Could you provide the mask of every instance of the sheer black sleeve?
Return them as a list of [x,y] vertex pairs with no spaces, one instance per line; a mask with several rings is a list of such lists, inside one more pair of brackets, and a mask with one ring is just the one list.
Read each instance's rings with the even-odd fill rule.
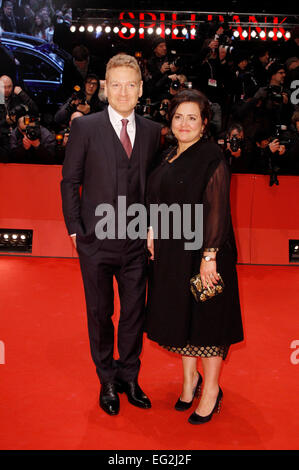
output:
[[217,251],[225,242],[229,236],[230,224],[230,173],[225,160],[221,160],[213,173],[210,177],[206,186],[203,197],[203,224],[204,228],[203,233],[203,251]]

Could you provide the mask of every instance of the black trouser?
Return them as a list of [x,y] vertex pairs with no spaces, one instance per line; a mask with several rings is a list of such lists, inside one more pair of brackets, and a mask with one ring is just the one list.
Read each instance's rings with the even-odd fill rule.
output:
[[[144,250],[137,246],[137,250],[126,250],[124,244],[124,249],[118,252],[113,251],[101,250],[95,255],[90,257],[82,254],[78,250],[85,292],[91,355],[96,366],[96,370],[101,383],[114,382],[118,379],[129,381],[137,379],[140,366],[139,358],[142,348],[146,288],[147,258]],[[120,315],[118,327],[118,346],[119,360],[115,361],[113,357],[114,347],[114,328],[112,318],[114,307],[113,275],[117,280],[120,303]]]

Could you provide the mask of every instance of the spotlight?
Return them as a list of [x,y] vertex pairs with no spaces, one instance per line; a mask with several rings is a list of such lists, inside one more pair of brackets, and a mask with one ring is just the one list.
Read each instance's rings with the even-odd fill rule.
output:
[[291,36],[291,34],[288,30],[285,35],[288,40]]
[[257,35],[256,31],[254,29],[252,32],[251,30],[251,34],[250,32],[251,37],[255,38]]
[[159,35],[161,35],[162,31],[162,30],[159,26],[156,30],[156,34]]
[[294,262],[299,263],[299,240],[289,240],[289,261],[290,263]]
[[243,38],[247,38],[248,37],[248,33],[245,29],[242,33]]
[[237,30],[233,32],[233,36],[237,38],[238,36],[239,38],[240,33],[239,35],[239,30],[238,32]]
[[137,31],[136,30],[133,26],[131,29],[130,27],[130,33],[133,34]]
[[176,27],[173,31],[173,34],[177,36],[179,31],[178,30]]
[[110,26],[106,26],[105,29],[105,31],[106,33],[110,33],[111,31],[111,27]]
[[97,26],[96,28],[96,32],[98,33],[102,32],[102,27],[101,26]]
[[259,35],[261,39],[262,38],[265,38],[266,34],[265,31],[261,31]]
[[278,31],[277,34],[277,38],[280,38],[278,39],[282,38],[283,35],[281,31]]
[[153,28],[148,28],[147,32],[148,30],[148,34],[151,34],[149,35],[153,34],[153,30],[154,32]]
[[72,25],[70,28],[70,30],[73,34],[76,30],[76,26]]
[[183,28],[182,33],[185,37],[186,36],[188,32],[186,28]]
[[0,252],[17,252],[21,253],[21,252],[25,253],[32,252],[32,246],[33,230],[11,229],[0,229]]
[[85,31],[85,27],[84,26],[80,26],[79,28],[79,32],[81,32],[81,33]]
[[89,32],[93,32],[94,31],[94,27],[91,25],[90,24],[87,28],[88,33]]
[[171,29],[170,28],[166,28],[165,33],[166,35],[170,35],[171,33]]
[[191,35],[195,35],[196,33],[196,29],[194,28],[192,28],[190,32],[191,32]]
[[144,28],[139,28],[139,33],[142,34],[144,33]]
[[121,31],[124,35],[127,31],[127,28],[125,27],[124,26],[121,30]]
[[113,32],[117,34],[119,31],[119,29],[116,25],[113,29]]
[[269,31],[268,36],[269,38],[273,38],[274,36],[274,31]]

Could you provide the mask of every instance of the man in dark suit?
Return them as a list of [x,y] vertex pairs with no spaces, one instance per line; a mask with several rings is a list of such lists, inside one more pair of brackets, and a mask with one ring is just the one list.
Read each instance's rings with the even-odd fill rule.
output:
[[[123,216],[118,207],[118,201],[121,196],[126,198],[126,206],[136,203],[144,204],[146,177],[159,146],[160,138],[160,125],[135,114],[134,109],[142,92],[141,74],[137,61],[133,57],[123,54],[117,54],[107,63],[105,91],[110,105],[102,112],[83,117],[74,121],[67,146],[61,186],[64,216],[68,232],[72,236],[78,252],[85,291],[91,352],[101,384],[99,405],[110,415],[119,414],[119,393],[125,392],[130,403],[141,408],[151,408],[151,402],[138,385],[138,375],[140,367],[139,356],[142,348],[147,262],[144,239],[130,239],[127,233],[122,233],[120,225],[116,227],[116,234],[121,233],[114,239],[99,239],[95,232],[99,219],[94,213],[99,204],[108,204],[115,209],[116,220]],[[112,319],[114,302],[113,275],[117,280],[120,302],[120,317],[118,327],[118,346],[119,358],[116,362],[113,357],[114,345],[114,329]],[[80,197],[80,186],[83,192]]]

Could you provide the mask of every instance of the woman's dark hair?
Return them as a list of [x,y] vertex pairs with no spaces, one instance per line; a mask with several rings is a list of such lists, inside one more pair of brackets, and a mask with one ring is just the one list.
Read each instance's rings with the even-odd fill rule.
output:
[[170,126],[174,115],[179,105],[186,102],[192,102],[197,104],[199,108],[202,121],[203,123],[206,119],[206,122],[203,133],[206,136],[208,133],[209,124],[212,116],[212,112],[208,98],[201,92],[195,89],[187,89],[189,90],[184,90],[176,94],[172,99],[170,103],[169,116]]

